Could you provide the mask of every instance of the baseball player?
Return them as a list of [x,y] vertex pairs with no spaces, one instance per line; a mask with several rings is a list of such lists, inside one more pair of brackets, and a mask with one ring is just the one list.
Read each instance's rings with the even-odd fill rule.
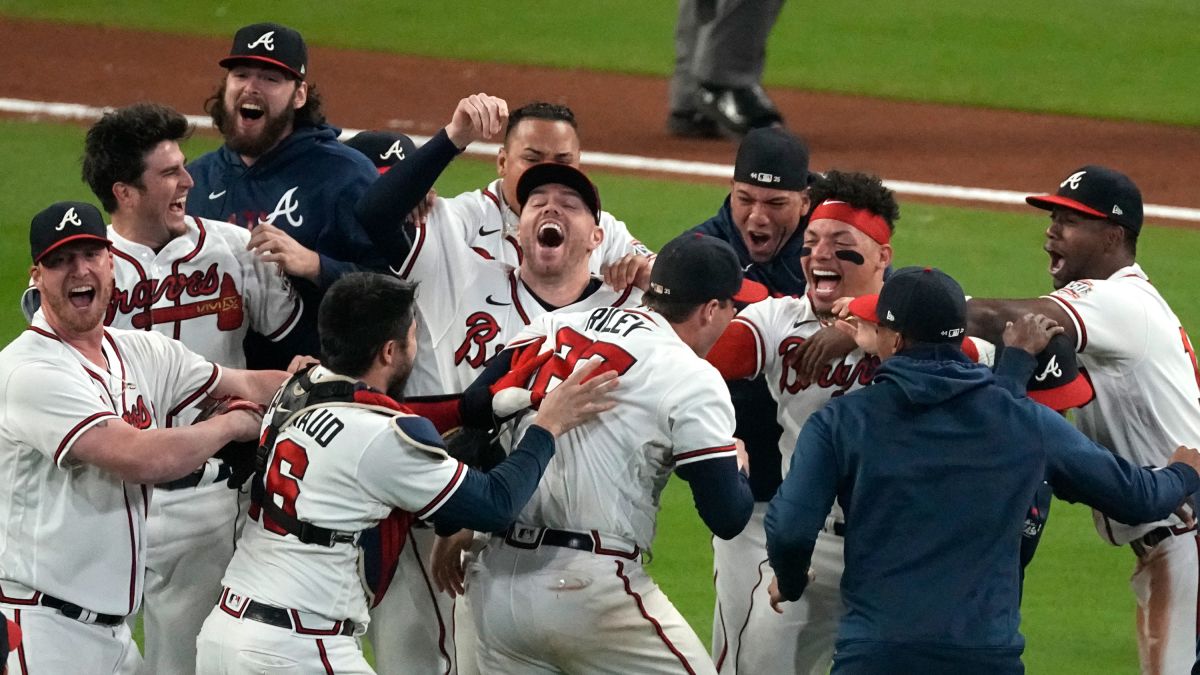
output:
[[138,611],[142,596],[147,543],[146,518],[153,484],[185,477],[227,442],[257,438],[260,415],[237,410],[191,426],[177,424],[187,409],[207,399],[232,395],[266,403],[287,376],[281,371],[248,371],[219,367],[158,332],[105,328],[103,324],[113,290],[113,264],[104,220],[96,207],[80,202],[58,202],[34,216],[30,230],[33,280],[42,298],[42,307],[27,330],[0,352],[0,442],[6,450],[0,458],[0,528],[0,605],[23,630],[23,644],[7,661],[12,670],[23,673],[133,673],[141,662],[125,619]]
[[[771,395],[777,402],[777,420],[783,431],[777,447],[782,458],[781,472],[786,475],[796,440],[805,421],[832,398],[869,384],[879,360],[859,349],[825,363],[812,383],[801,379],[794,349],[835,320],[834,307],[837,299],[878,292],[892,257],[891,237],[900,212],[893,195],[876,176],[831,170],[810,188],[816,202],[798,252],[808,290],[803,296],[771,298],[745,308],[733,321],[707,357],[728,381],[764,376]],[[770,609],[766,592],[769,573],[763,524],[767,503],[756,502],[753,516],[743,533],[728,541],[713,539],[717,600],[712,653],[719,672],[765,673],[770,672],[826,673],[831,662],[837,622],[843,611],[839,587],[843,562],[843,518],[836,505],[818,538],[812,564],[816,577],[800,601],[788,607],[781,618]]]
[[[276,342],[295,328],[302,312],[302,302],[278,267],[247,248],[251,233],[237,225],[185,215],[184,208],[192,184],[178,143],[192,131],[185,118],[171,108],[146,102],[105,114],[88,132],[83,161],[83,175],[112,220],[107,233],[113,244],[115,289],[104,324],[122,329],[152,330],[178,340],[204,358],[226,367],[245,367],[243,341],[249,329]],[[220,591],[220,579],[231,557],[240,513],[238,492],[225,485],[233,473],[233,465],[213,458],[186,477],[159,485],[150,509],[144,602],[144,673],[190,674],[195,669],[195,637]],[[191,423],[187,413],[177,423]]]
[[448,456],[434,427],[396,402],[416,356],[415,285],[385,275],[353,273],[333,284],[321,305],[319,320],[324,365],[298,374],[280,392],[268,414],[262,445],[267,452],[254,479],[258,497],[224,581],[226,587],[205,623],[198,642],[198,671],[206,675],[275,672],[308,673],[372,673],[357,643],[368,622],[368,598],[358,570],[370,564],[367,551],[359,551],[359,536],[398,509],[453,531],[463,527],[490,530],[506,528],[531,495],[547,463],[555,456],[555,438],[613,406],[606,398],[616,383],[615,373],[600,373],[597,362],[570,377],[565,386],[542,399],[538,425],[506,460],[484,475]]
[[249,246],[283,268],[305,303],[299,327],[282,340],[273,343],[252,332],[246,343],[247,363],[252,367],[285,368],[293,356],[318,353],[315,314],[322,292],[340,276],[359,269],[387,270],[353,215],[354,205],[378,173],[362,155],[338,142],[339,130],[326,123],[316,86],[309,80],[307,49],[302,36],[291,28],[270,22],[244,26],[236,32],[230,52],[219,64],[228,70],[215,94],[205,104],[226,144],[200,157],[187,166],[196,183],[185,206],[189,215],[232,222],[251,230]]
[[[478,208],[469,200],[436,198],[426,220],[400,222],[423,199],[436,174],[423,185],[401,180],[408,190],[406,199],[396,202],[391,180],[418,165],[437,166],[437,174],[467,144],[503,130],[508,108],[503,100],[481,94],[460,101],[449,124],[410,158],[383,175],[364,197],[364,202],[390,204],[399,210],[362,219],[397,274],[423,284],[417,300],[419,354],[405,392],[408,398],[461,393],[475,380],[488,360],[500,352],[508,341],[538,316],[549,311],[583,311],[602,307],[635,306],[642,292],[630,284],[619,291],[592,274],[591,260],[604,241],[599,195],[591,181],[571,164],[545,163],[526,170],[512,188],[521,216],[515,236],[523,253],[518,267],[475,254],[463,236],[462,224],[479,220]],[[453,598],[435,593],[428,577],[428,557],[436,540],[429,529],[415,529],[398,575],[410,590],[409,599],[402,593],[390,593],[372,615],[372,639],[381,671],[453,672],[456,668],[456,634],[470,629],[469,621],[453,621]],[[459,660],[471,658],[469,650],[459,649]]]
[[[589,312],[545,314],[511,342],[514,349],[529,347],[552,355],[528,385],[533,392],[550,391],[583,360],[596,357],[623,379],[615,409],[564,437],[562,453],[548,465],[545,477],[511,529],[495,535],[468,569],[465,586],[479,636],[479,666],[487,673],[617,672],[715,672],[700,640],[641,566],[641,555],[651,548],[660,494],[673,470],[690,484],[701,518],[718,537],[736,536],[750,515],[753,499],[735,451],[732,406],[718,373],[701,359],[734,315],[735,304],[766,297],[763,286],[744,280],[731,247],[715,238],[688,234],[667,243],[655,263],[644,308],[598,308]],[[457,591],[462,585],[459,557],[451,553],[435,560],[439,581]],[[516,438],[538,418],[531,414],[517,423]]]
[[[1090,438],[1137,465],[1163,466],[1177,443],[1195,447],[1200,441],[1200,375],[1193,347],[1181,323],[1136,261],[1136,245],[1143,221],[1142,194],[1128,176],[1107,167],[1087,165],[1069,174],[1054,195],[1028,196],[1028,204],[1052,212],[1045,245],[1055,292],[1033,300],[971,300],[969,332],[986,338],[1002,331],[1005,323],[1026,312],[1043,313],[1064,326],[1095,389],[1096,400],[1077,411],[1074,422]],[[1131,582],[1137,601],[1139,656],[1143,673],[1188,673],[1196,659],[1197,608],[1200,572],[1194,523],[1175,517],[1133,528],[1096,513],[1097,531],[1105,541],[1115,545],[1129,544],[1137,559]]]
[[[518,236],[519,204],[516,198],[516,184],[524,171],[535,164],[553,162],[580,168],[580,143],[574,113],[566,106],[544,102],[532,102],[510,112],[503,142],[496,159],[498,178],[483,189],[461,194],[448,200],[455,215],[452,226],[458,228],[471,250],[484,257],[518,267],[522,259],[522,249]],[[403,207],[417,194],[424,195],[450,160],[458,151],[438,135],[432,141],[438,155],[420,154],[417,161],[399,173],[381,180],[380,186],[370,191],[360,212],[365,224],[380,222],[383,228],[389,227],[396,213],[408,213]],[[603,276],[617,288],[639,283],[644,287],[653,253],[631,235],[625,223],[602,210],[598,221],[605,237],[589,264],[593,275]]]
[[[800,433],[789,471],[764,520],[770,563],[776,575],[769,588],[773,607],[801,598],[807,587],[815,541],[836,496],[845,513],[845,573],[841,583],[847,611],[839,626],[833,673],[1020,673],[1023,641],[1019,633],[1019,558],[1025,514],[1037,488],[1045,479],[1077,498],[1088,494],[1097,506],[1126,522],[1143,522],[1171,512],[1200,484],[1200,455],[1182,446],[1175,452],[1181,463],[1157,472],[1122,462],[1069,426],[1060,415],[1017,394],[986,368],[972,364],[959,347],[966,329],[967,309],[961,286],[937,269],[910,266],[891,275],[868,311],[881,364],[870,387],[839,397],[811,416]],[[1058,328],[1044,317],[1029,317],[1042,330],[1039,352]]]

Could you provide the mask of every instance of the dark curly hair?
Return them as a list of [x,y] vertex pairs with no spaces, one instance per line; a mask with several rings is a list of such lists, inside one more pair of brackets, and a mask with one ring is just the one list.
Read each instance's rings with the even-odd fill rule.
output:
[[107,212],[113,213],[119,206],[111,188],[117,183],[124,183],[143,188],[142,175],[145,170],[145,156],[163,141],[180,141],[190,136],[193,128],[182,114],[165,105],[144,102],[135,104],[106,113],[87,131],[82,162],[82,178],[89,186]]
[[[322,363],[334,372],[351,377],[360,377],[368,371],[374,358],[389,340],[404,340],[414,320],[417,284],[388,275],[369,272],[357,272],[346,275],[330,286],[319,306],[317,323],[322,355]],[[373,317],[365,322],[362,317]]]
[[510,112],[504,138],[505,144],[515,128],[524,120],[531,119],[566,122],[574,129],[578,130],[577,122],[573,112],[568,106],[542,101],[536,101],[524,105]]
[[810,188],[810,195],[814,208],[824,201],[832,199],[845,202],[856,208],[866,210],[883,218],[894,233],[895,224],[900,218],[900,212],[893,191],[885,187],[878,176],[859,172],[844,172],[836,170],[829,170],[815,181]]

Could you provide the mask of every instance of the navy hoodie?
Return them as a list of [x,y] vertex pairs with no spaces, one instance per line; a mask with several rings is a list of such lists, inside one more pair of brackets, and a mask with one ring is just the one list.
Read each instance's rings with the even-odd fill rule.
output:
[[338,142],[339,129],[326,125],[299,127],[249,167],[226,145],[193,161],[187,168],[196,182],[187,201],[188,214],[228,222],[251,228],[262,219],[287,232],[300,244],[319,253],[321,270],[317,283],[291,278],[306,304],[301,322],[285,342],[273,345],[255,334],[246,341],[248,364],[251,368],[284,367],[294,354],[319,354],[315,317],[323,292],[335,281],[350,272],[368,269],[386,271],[386,265],[355,218],[354,206],[379,173],[365,155]]
[[[767,502],[774,495],[782,478],[782,457],[777,446],[783,430],[777,421],[777,403],[771,395],[764,376],[750,380],[727,381],[735,411],[736,421],[735,436],[745,443],[753,470],[750,475],[751,488],[756,501]],[[722,206],[714,216],[689,230],[716,237],[730,243],[736,252],[746,277],[763,284],[776,296],[798,296],[804,293],[806,284],[800,261],[803,233],[803,223],[783,246],[777,255],[764,265],[752,261],[741,235],[733,221],[729,195]]]
[[835,399],[813,415],[802,429],[788,476],[768,508],[765,524],[769,557],[785,599],[797,599],[805,587],[814,543],[836,496],[845,512],[845,567],[841,589],[847,611],[838,630],[838,658],[877,654],[902,646],[915,646],[967,658],[974,648],[1016,659],[1024,646],[1019,631],[1019,553],[1025,513],[1043,479],[1049,479],[1064,499],[1084,501],[1125,523],[1151,522],[1167,515],[1200,484],[1196,471],[1179,463],[1155,472],[1132,466],[1086,438],[1055,412],[1015,392],[952,345],[922,345],[883,361],[871,386]]

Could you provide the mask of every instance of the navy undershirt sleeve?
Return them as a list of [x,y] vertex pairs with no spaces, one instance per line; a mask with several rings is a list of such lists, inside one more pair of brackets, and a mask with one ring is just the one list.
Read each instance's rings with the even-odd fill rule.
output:
[[721,539],[731,539],[741,532],[752,515],[754,500],[747,477],[737,469],[736,459],[731,456],[694,462],[677,467],[675,473],[689,483],[697,511],[708,528]]
[[555,438],[542,427],[531,425],[511,454],[502,462],[486,473],[469,468],[462,484],[433,516],[436,533],[445,536],[464,528],[487,532],[500,531],[510,526],[533,494],[547,465],[555,451]]
[[359,201],[355,209],[357,218],[375,246],[391,266],[401,267],[412,245],[414,231],[406,217],[422,200],[448,165],[460,152],[442,129],[412,154],[408,160],[397,163],[370,186]]

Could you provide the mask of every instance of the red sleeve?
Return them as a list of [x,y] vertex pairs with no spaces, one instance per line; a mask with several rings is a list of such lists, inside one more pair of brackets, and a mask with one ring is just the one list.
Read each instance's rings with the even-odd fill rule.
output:
[[756,340],[751,328],[743,322],[733,321],[727,328],[706,356],[707,361],[716,367],[725,380],[734,380],[750,378],[757,372],[757,355]]
[[462,425],[462,418],[460,408],[461,395],[453,395],[453,396],[410,399],[405,400],[403,406],[413,414],[423,417],[429,420],[441,435]]

